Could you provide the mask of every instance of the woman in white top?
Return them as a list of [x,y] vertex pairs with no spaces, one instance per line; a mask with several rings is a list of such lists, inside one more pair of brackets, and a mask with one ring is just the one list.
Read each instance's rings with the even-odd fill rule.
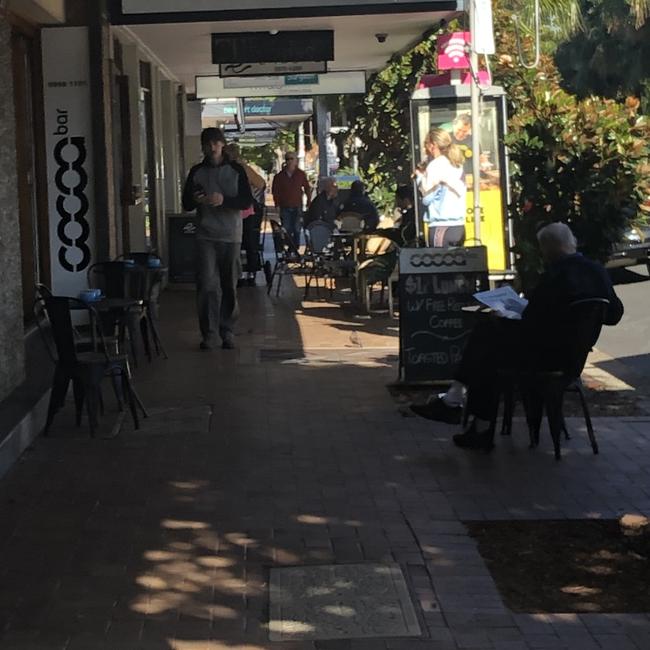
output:
[[426,209],[425,220],[428,224],[428,244],[432,247],[462,246],[465,236],[466,200],[466,187],[463,169],[464,156],[459,147],[453,143],[449,133],[439,128],[434,128],[427,135],[423,146],[430,159],[424,172],[416,169],[417,184],[422,196],[422,201]]

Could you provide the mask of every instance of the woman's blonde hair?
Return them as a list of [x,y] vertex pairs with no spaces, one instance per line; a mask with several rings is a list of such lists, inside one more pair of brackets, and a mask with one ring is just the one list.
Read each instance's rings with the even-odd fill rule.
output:
[[443,129],[439,128],[432,128],[427,134],[425,138],[425,146],[435,144],[442,155],[446,156],[453,166],[458,167],[462,167],[464,163],[465,158],[462,151],[459,146],[453,143],[451,135]]

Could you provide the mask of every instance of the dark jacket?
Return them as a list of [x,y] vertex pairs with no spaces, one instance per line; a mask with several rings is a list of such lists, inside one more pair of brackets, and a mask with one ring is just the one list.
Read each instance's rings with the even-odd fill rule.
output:
[[569,349],[575,314],[569,306],[577,301],[592,298],[604,298],[610,301],[603,313],[603,325],[615,325],[621,320],[624,310],[623,305],[615,292],[607,271],[602,265],[577,253],[565,257],[551,265],[542,276],[539,284],[529,297],[529,303],[522,315],[523,330],[525,345],[524,353],[530,353],[532,363],[537,367],[557,367],[559,361],[572,355],[574,350]]
[[364,195],[350,195],[341,208],[341,212],[354,212],[360,214],[364,221],[364,226],[366,230],[372,230],[376,229],[379,223],[379,215],[376,207],[370,199]]
[[[240,212],[254,204],[250,186],[244,168],[237,163],[226,159],[218,166],[205,158],[202,162],[192,167],[188,175],[183,191],[182,202],[185,211],[197,210],[197,239],[235,243],[242,241],[242,221]],[[217,207],[197,203],[194,194],[198,191],[207,194],[218,192],[224,196],[223,204]]]
[[318,195],[312,202],[308,210],[303,219],[305,226],[314,221],[320,219],[333,226],[339,211],[339,204],[336,198],[329,199],[325,191],[321,191]]

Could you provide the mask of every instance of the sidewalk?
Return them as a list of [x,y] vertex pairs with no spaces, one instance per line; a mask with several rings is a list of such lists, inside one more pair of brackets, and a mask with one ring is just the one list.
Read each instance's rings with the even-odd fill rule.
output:
[[[117,438],[89,440],[86,429],[58,425],[56,436],[38,441],[0,483],[0,649],[5,650],[173,650],[351,649],[406,650],[570,648],[576,650],[650,648],[650,618],[645,615],[515,615],[504,606],[486,566],[462,523],[467,520],[615,517],[632,511],[650,515],[650,418],[598,418],[595,424],[602,453],[592,456],[581,420],[570,420],[573,440],[565,445],[562,463],[555,463],[548,434],[537,451],[529,452],[522,424],[488,456],[457,450],[450,441],[454,428],[403,416],[385,386],[396,379],[396,321],[381,317],[365,320],[333,304],[269,298],[262,287],[241,289],[242,308],[237,351],[199,352],[192,291],[168,291],[162,304],[162,335],[171,359],[140,365],[135,383],[152,416],[139,432],[132,431],[126,418]],[[269,615],[279,610],[269,602],[269,570],[281,566],[398,563],[404,574],[421,634],[414,637],[269,642]],[[375,596],[379,613],[382,594],[362,593],[372,611]],[[339,606],[336,616],[355,617]]]

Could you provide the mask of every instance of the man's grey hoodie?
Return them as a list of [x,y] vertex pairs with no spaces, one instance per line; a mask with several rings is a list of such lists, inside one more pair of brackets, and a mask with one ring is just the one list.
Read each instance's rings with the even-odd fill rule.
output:
[[[207,156],[202,162],[192,167],[188,175],[183,191],[182,202],[184,210],[191,211],[196,209],[197,219],[197,239],[233,243],[240,243],[242,239],[242,220],[240,212],[251,206],[253,199],[249,183],[244,168],[240,165],[226,158],[217,166]],[[216,207],[197,203],[194,196],[198,192],[208,195],[217,192],[222,194],[224,198],[222,205]]]

